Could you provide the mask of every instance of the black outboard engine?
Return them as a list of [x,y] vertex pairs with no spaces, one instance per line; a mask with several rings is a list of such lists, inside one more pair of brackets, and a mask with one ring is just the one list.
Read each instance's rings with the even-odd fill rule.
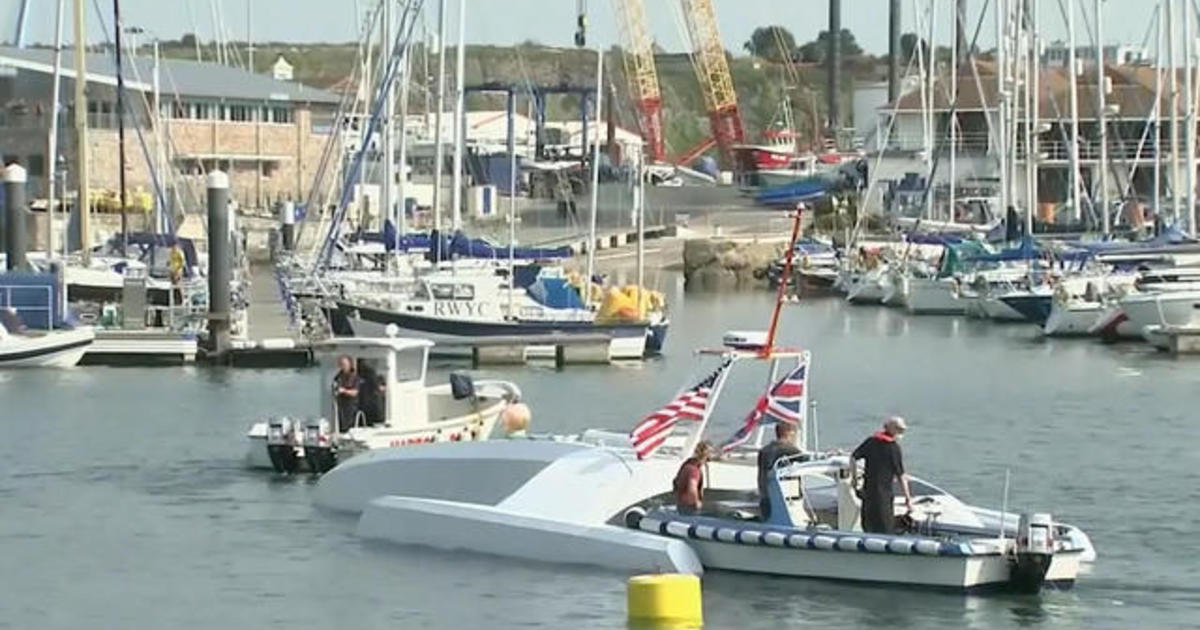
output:
[[1052,562],[1055,548],[1054,529],[1051,516],[1045,513],[1021,514],[1016,540],[1014,557],[1010,575],[1010,584],[1017,593],[1036,593],[1040,591]]
[[296,423],[292,419],[285,417],[270,419],[268,426],[267,439],[267,451],[274,470],[278,473],[293,474],[299,469],[299,459],[296,447]]
[[310,471],[315,474],[322,474],[337,466],[337,456],[331,423],[325,418],[306,420],[304,427],[304,452]]
[[449,376],[452,395],[455,400],[471,399],[474,400],[476,396],[473,380],[469,375],[459,372],[452,372]]

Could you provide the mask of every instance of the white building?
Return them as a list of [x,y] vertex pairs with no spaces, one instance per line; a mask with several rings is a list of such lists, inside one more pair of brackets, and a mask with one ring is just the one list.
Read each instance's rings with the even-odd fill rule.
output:
[[272,66],[272,75],[274,79],[281,81],[292,81],[294,74],[294,66],[288,62],[284,56],[280,53]]

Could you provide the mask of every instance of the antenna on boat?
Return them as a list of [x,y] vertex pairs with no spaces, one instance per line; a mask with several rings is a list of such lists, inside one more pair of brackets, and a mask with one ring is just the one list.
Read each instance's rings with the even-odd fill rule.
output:
[[1003,548],[1003,543],[1006,537],[1006,522],[1010,483],[1010,469],[1006,467],[1004,481],[1002,503],[1000,518],[1000,534],[1001,548]]
[[796,244],[799,237],[802,215],[806,205],[802,202],[797,204],[794,216],[791,237],[785,255],[785,262],[768,330],[766,340],[760,351],[760,356],[765,357],[771,356],[774,350],[778,321],[783,303],[785,299],[787,288],[792,276],[793,262]]

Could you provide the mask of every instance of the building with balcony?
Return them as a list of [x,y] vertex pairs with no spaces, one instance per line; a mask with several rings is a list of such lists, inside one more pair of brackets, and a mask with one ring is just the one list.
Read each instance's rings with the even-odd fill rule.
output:
[[[261,207],[281,199],[301,199],[307,195],[332,130],[339,97],[332,93],[226,66],[165,58],[158,65],[158,96],[156,100],[154,60],[138,56],[126,61],[123,73],[126,87],[125,140],[127,189],[153,192],[160,183],[167,199],[196,198],[206,172],[218,167],[230,174],[232,193],[242,206]],[[30,174],[30,193],[35,199],[47,195],[48,132],[52,121],[53,50],[0,47],[0,153],[6,163],[21,162]],[[115,61],[111,53],[87,54],[87,111],[90,151],[89,186],[100,191],[117,190],[119,175]],[[76,190],[75,166],[78,149],[75,119],[73,54],[67,50],[62,57],[58,153],[65,158],[67,190]],[[186,198],[180,190],[191,190]]]

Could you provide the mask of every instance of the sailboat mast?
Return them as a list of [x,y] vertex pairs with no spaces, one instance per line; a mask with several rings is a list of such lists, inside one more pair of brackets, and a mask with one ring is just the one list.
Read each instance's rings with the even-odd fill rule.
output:
[[1007,71],[1007,15],[1008,9],[1007,0],[997,0],[995,19],[997,50],[997,100],[996,107],[997,149],[1000,167],[1000,205],[999,214],[1004,217],[1010,204],[1009,191],[1008,154],[1008,129],[1007,118],[1008,96]]
[[58,0],[56,14],[51,109],[51,122],[48,137],[46,183],[48,204],[47,209],[46,249],[48,261],[53,258],[53,229],[56,201],[56,181],[58,176],[57,167],[61,82],[61,64],[65,0]]
[[412,66],[412,54],[411,41],[406,40],[402,49],[403,58],[400,94],[399,113],[398,117],[399,151],[397,162],[398,175],[396,188],[397,192],[397,240],[408,231],[407,218],[407,201],[406,203],[408,170],[407,163],[408,159],[406,126],[409,108],[409,96]]
[[86,28],[84,0],[74,0],[75,60],[75,119],[77,142],[77,169],[78,190],[76,205],[79,215],[80,241],[84,265],[90,264],[91,260],[90,214],[88,164],[89,149],[86,86],[87,81],[86,60]]
[[966,53],[959,47],[963,45],[959,37],[963,29],[962,3],[956,1],[954,5],[953,18],[955,36],[951,38],[951,62],[950,91],[952,103],[950,109],[949,134],[950,151],[949,156],[949,195],[948,220],[953,222],[955,218],[957,162],[958,122],[957,106],[959,93],[958,92],[959,56]]
[[[597,133],[592,156],[590,203],[591,207],[587,252],[586,275],[584,282],[585,302],[590,304],[592,278],[594,273],[598,207],[600,144],[599,138]],[[595,118],[597,129],[602,118],[603,72],[603,50],[597,45],[596,88],[594,102]]]
[[[387,76],[387,69],[380,74],[380,80],[387,82],[384,97],[384,108],[381,122],[383,131],[382,142],[383,164],[380,218],[381,223],[391,220],[393,229],[400,230],[395,214],[395,153],[394,136],[395,90],[396,82],[393,77]],[[382,68],[391,68],[391,57],[394,53],[394,20],[392,11],[395,0],[383,0],[380,55]]]
[[517,214],[517,160],[515,152],[515,104],[516,94],[511,88],[507,94],[506,106],[507,146],[509,157],[509,259],[508,282],[508,317],[515,317],[514,297],[515,246]]
[[113,6],[116,58],[116,108],[118,127],[118,153],[119,201],[121,216],[121,250],[122,256],[127,256],[128,250],[128,226],[126,178],[125,125],[125,107],[124,103],[125,89],[123,74],[123,53],[122,34],[123,26],[120,14],[120,0],[113,0]]
[[647,318],[643,307],[645,303],[643,294],[645,285],[644,269],[645,263],[645,215],[644,162],[645,158],[643,152],[636,152],[636,163],[634,171],[634,207],[636,214],[637,241],[636,248],[636,285],[639,321],[643,321]]
[[445,102],[446,49],[445,42],[447,31],[446,0],[439,0],[438,9],[438,34],[437,41],[439,49],[438,58],[438,72],[436,86],[436,110],[434,114],[434,131],[435,157],[432,200],[433,228],[440,233],[441,225],[441,202],[444,159],[444,149],[442,135],[442,120]]
[[1102,227],[1103,233],[1106,237],[1111,231],[1111,214],[1108,201],[1108,158],[1107,135],[1107,107],[1105,90],[1106,86],[1102,17],[1103,5],[1102,0],[1095,0],[1094,8],[1095,18],[1097,65],[1097,117],[1099,129],[1098,137],[1099,147],[1098,182],[1097,198],[1102,214]]
[[1196,188],[1196,120],[1195,113],[1196,103],[1194,69],[1196,61],[1194,52],[1196,44],[1193,38],[1194,5],[1189,1],[1183,5],[1183,53],[1185,57],[1185,133],[1186,165],[1187,205],[1184,226],[1189,236],[1195,236]]
[[1152,194],[1153,212],[1158,217],[1161,207],[1162,197],[1161,193],[1162,175],[1162,138],[1161,129],[1162,107],[1162,90],[1164,25],[1163,12],[1164,8],[1162,0],[1160,0],[1157,8],[1156,21],[1157,38],[1155,60],[1155,81],[1153,121],[1155,138],[1154,149],[1154,182]]
[[1069,183],[1071,190],[1070,195],[1073,211],[1073,219],[1077,222],[1082,221],[1082,210],[1080,190],[1079,153],[1079,138],[1078,71],[1076,17],[1076,9],[1075,0],[1068,0],[1067,15],[1068,45],[1069,87],[1070,140],[1069,155],[1070,166]]
[[1167,0],[1167,19],[1166,24],[1171,113],[1170,120],[1171,181],[1173,209],[1173,222],[1178,226],[1180,208],[1182,204],[1179,165],[1179,94],[1175,39],[1174,35],[1175,27],[1175,0]]
[[452,161],[452,175],[453,187],[451,195],[451,217],[453,230],[458,231],[462,228],[463,160],[466,142],[465,136],[467,132],[465,121],[465,35],[466,17],[466,0],[460,0],[458,10],[458,41],[456,49],[456,71],[454,137],[454,149]]
[[1027,222],[1027,234],[1033,235],[1033,217],[1038,207],[1039,197],[1040,151],[1040,102],[1040,44],[1038,36],[1038,0],[1029,0],[1030,4],[1027,17],[1029,44],[1030,99],[1031,107],[1029,114],[1031,121],[1030,153],[1027,157],[1030,169],[1030,204]]

